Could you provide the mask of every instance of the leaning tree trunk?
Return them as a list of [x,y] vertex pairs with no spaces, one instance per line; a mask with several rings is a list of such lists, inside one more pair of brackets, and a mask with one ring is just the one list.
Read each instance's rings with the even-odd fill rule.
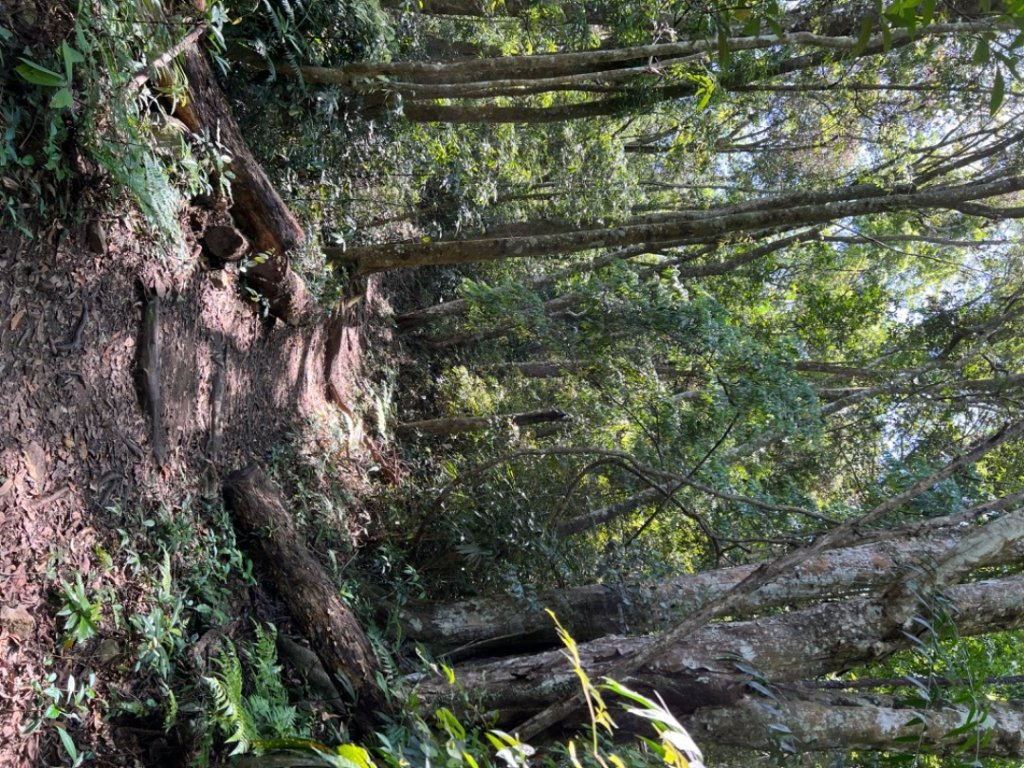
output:
[[256,253],[269,255],[266,261],[247,270],[249,284],[267,299],[271,314],[291,324],[299,322],[315,305],[303,281],[290,267],[287,254],[304,240],[304,232],[252,154],[233,117],[231,109],[204,54],[193,47],[183,53],[182,66],[189,82],[189,100],[178,103],[174,114],[194,133],[208,132],[218,137],[233,155],[229,168],[233,175],[231,186],[233,200],[231,214],[240,230],[248,237]]
[[[431,602],[405,605],[398,614],[406,637],[430,648],[436,654],[446,654],[459,659],[482,655],[495,655],[557,645],[556,629],[544,608],[552,609],[577,642],[589,641],[607,634],[647,633],[665,629],[720,596],[753,573],[760,564],[750,564],[644,582],[591,585],[542,592],[528,603],[510,596],[477,597],[457,602]],[[912,538],[884,541],[827,551],[804,562],[793,572],[751,594],[734,611],[733,616],[744,618],[775,608],[791,608],[817,600],[841,598],[880,588],[891,582],[895,575],[939,561],[958,547],[970,530],[958,518],[951,527]],[[1011,542],[986,564],[1005,565],[1024,560],[1024,541]]]
[[[775,684],[808,680],[880,660],[911,645],[911,635],[900,631],[885,614],[882,598],[852,598],[747,621],[734,621],[705,625],[619,682],[648,693],[658,691],[677,714],[691,715],[704,707],[732,706],[746,693],[750,669]],[[443,680],[414,676],[419,697],[431,705],[457,707],[464,692],[484,709],[496,711],[501,724],[512,725],[570,697],[578,687],[577,677],[560,649],[538,653],[455,664],[458,690]],[[965,637],[1015,628],[1024,609],[1024,576],[1014,576],[1003,579],[959,585],[944,590],[950,614],[956,616],[958,632]],[[636,637],[611,636],[578,645],[582,664],[592,681],[616,672],[614,668],[645,652],[658,636]],[[710,741],[718,741],[718,734],[709,734]]]
[[294,619],[313,647],[324,666],[343,690],[348,689],[356,697],[355,722],[368,730],[376,724],[372,716],[376,711],[387,711],[388,705],[376,682],[377,663],[370,643],[355,617],[338,596],[338,590],[321,564],[314,559],[302,542],[280,492],[256,464],[230,474],[225,482],[224,491],[226,500],[240,533],[248,541],[255,560],[288,606]]
[[627,223],[611,227],[579,230],[571,229],[555,234],[500,238],[481,236],[471,239],[423,242],[397,242],[346,249],[330,247],[323,249],[330,260],[357,263],[362,274],[404,267],[451,265],[525,257],[553,256],[601,248],[673,242],[679,245],[716,242],[727,236],[770,229],[782,230],[825,223],[843,218],[911,210],[949,209],[973,201],[1010,194],[1024,189],[1024,176],[1008,176],[1001,179],[910,191],[859,185],[834,192],[811,192],[763,199],[693,214],[680,214],[659,222]]
[[[798,751],[856,750],[918,753],[924,744],[930,753],[953,756],[1024,758],[1024,713],[1017,702],[1004,703],[985,701],[982,719],[969,703],[938,702],[924,707],[887,696],[833,695],[808,698],[786,694],[771,703],[749,697],[729,707],[717,707],[701,710],[686,723],[690,733],[698,743],[709,741],[742,749],[776,750],[784,743],[789,750]],[[784,736],[778,729],[783,724],[788,732]]]

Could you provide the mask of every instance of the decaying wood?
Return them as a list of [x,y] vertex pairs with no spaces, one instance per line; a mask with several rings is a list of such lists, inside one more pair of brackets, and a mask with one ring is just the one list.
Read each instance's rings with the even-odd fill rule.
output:
[[318,657],[342,690],[349,689],[355,698],[354,722],[368,728],[373,726],[372,714],[388,707],[376,682],[377,665],[370,643],[355,617],[338,596],[338,591],[325,570],[304,545],[285,505],[280,490],[275,487],[259,466],[253,464],[228,476],[224,485],[225,498],[236,526],[248,544],[255,561],[286,603],[298,627],[309,640]]
[[225,263],[241,261],[249,250],[249,244],[245,237],[233,227],[221,225],[207,227],[200,241],[205,254],[216,267]]
[[162,466],[165,462],[167,453],[166,431],[162,418],[163,408],[161,379],[160,296],[153,292],[147,292],[137,354],[137,382],[141,403],[150,420],[151,430],[150,444],[157,463]]
[[268,300],[271,315],[293,324],[299,322],[313,308],[313,302],[301,278],[291,270],[286,254],[304,240],[302,228],[268,179],[249,149],[234,119],[228,102],[216,81],[211,66],[202,52],[193,47],[183,51],[181,62],[189,83],[190,96],[186,103],[177,103],[174,114],[194,133],[206,131],[217,138],[231,152],[232,192],[233,200],[231,214],[239,228],[249,239],[255,251],[270,255],[266,261],[251,268],[247,273],[248,283]]

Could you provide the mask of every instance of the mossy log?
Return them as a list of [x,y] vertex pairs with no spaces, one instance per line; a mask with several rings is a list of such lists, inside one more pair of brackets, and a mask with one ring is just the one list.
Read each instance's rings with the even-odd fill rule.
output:
[[224,483],[224,495],[243,543],[251,553],[259,570],[265,575],[287,605],[299,629],[309,640],[313,649],[342,691],[349,690],[355,700],[353,718],[356,725],[368,730],[374,726],[373,714],[387,708],[383,693],[376,684],[377,664],[371,645],[356,618],[339,597],[338,590],[323,567],[306,548],[284,502],[283,495],[258,465],[253,464],[229,475]]

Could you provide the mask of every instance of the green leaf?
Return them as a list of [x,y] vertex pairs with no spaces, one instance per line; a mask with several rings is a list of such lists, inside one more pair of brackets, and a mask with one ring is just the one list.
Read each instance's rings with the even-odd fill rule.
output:
[[730,63],[731,55],[728,44],[728,28],[723,25],[718,28],[718,57],[720,69],[724,72],[728,69]]
[[9,40],[13,37],[13,33],[8,29],[0,24],[0,42],[5,42]]
[[337,752],[339,756],[363,768],[371,768],[374,764],[367,750],[357,745],[351,744],[337,746]]
[[72,81],[73,64],[81,63],[85,60],[83,55],[65,41],[63,41],[60,48],[65,70],[65,77],[67,82]]
[[38,64],[24,57],[18,57],[23,63],[17,66],[15,70],[25,81],[31,84],[47,87],[60,87],[65,84],[65,80],[60,74]]
[[990,115],[994,116],[999,110],[1003,102],[1005,95],[1005,77],[1000,69],[996,75],[990,99],[989,108]]
[[922,25],[928,25],[932,22],[934,15],[936,0],[924,0],[920,7],[920,16]]
[[892,47],[892,32],[891,28],[886,20],[883,18],[879,20],[881,35],[882,33],[883,48],[885,52],[889,52]]
[[869,16],[864,16],[861,21],[859,33],[857,42],[852,51],[853,56],[861,54],[866,48],[870,41],[874,25],[873,19]]
[[982,36],[979,40],[975,48],[972,58],[972,62],[977,65],[982,65],[987,64],[990,60],[990,48],[988,36]]
[[1004,65],[1012,74],[1014,79],[1020,80],[1021,78],[1016,66],[1018,62],[1016,57],[1008,55],[998,50],[994,50],[993,53],[994,58]]
[[56,729],[63,745],[72,762],[76,762],[78,758],[77,748],[72,738],[63,727],[57,726]]
[[61,109],[71,107],[73,104],[73,96],[68,88],[62,88],[55,93],[51,99],[50,106],[53,109]]

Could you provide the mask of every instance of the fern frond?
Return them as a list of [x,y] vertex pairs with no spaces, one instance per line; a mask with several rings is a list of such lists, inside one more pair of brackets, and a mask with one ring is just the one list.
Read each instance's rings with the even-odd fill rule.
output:
[[243,676],[241,664],[234,646],[229,640],[225,640],[216,657],[218,673],[215,677],[204,677],[214,699],[214,720],[217,727],[228,733],[227,742],[236,744],[231,754],[241,754],[249,750],[258,736],[252,717],[245,705],[243,697]]

